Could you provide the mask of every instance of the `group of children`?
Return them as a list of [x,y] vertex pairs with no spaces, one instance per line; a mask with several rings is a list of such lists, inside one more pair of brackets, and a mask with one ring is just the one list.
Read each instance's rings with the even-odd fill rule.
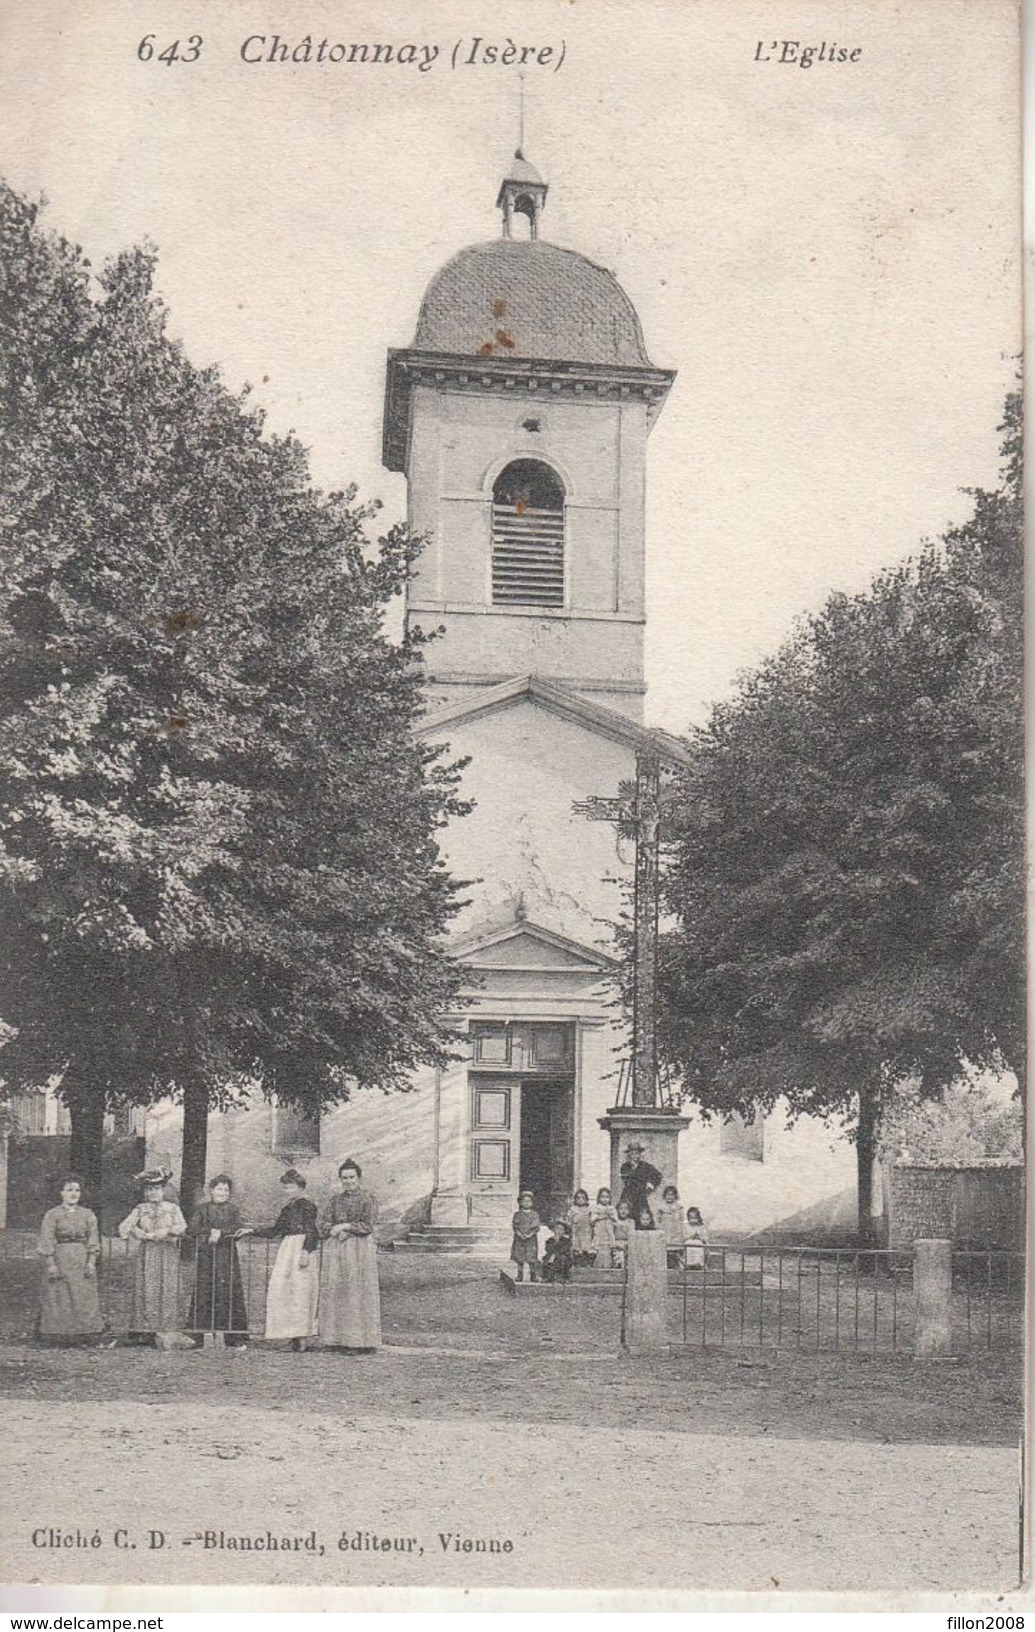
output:
[[544,1226],[536,1210],[533,1192],[521,1192],[512,1222],[513,1236],[510,1258],[516,1266],[516,1280],[523,1281],[527,1267],[531,1281],[569,1282],[574,1267],[624,1268],[629,1237],[634,1230],[657,1230],[664,1236],[668,1268],[703,1269],[708,1235],[699,1209],[691,1206],[684,1211],[675,1185],[664,1185],[659,1202],[654,1199],[653,1186],[647,1185],[645,1206],[636,1218],[624,1197],[615,1208],[610,1189],[602,1186],[593,1205],[585,1189],[578,1189],[564,1218],[553,1222],[540,1259],[539,1236]]

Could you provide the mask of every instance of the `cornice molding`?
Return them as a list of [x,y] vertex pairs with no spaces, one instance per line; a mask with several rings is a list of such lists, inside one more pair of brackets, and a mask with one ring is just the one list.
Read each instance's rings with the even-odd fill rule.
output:
[[383,428],[383,462],[389,470],[406,471],[412,396],[416,384],[429,384],[440,390],[526,397],[539,392],[579,400],[642,400],[646,406],[648,431],[654,422],[675,379],[675,371],[637,366],[569,362],[545,359],[483,357],[400,348],[388,352]]
[[642,727],[618,712],[580,697],[560,684],[533,675],[517,677],[498,686],[487,688],[483,695],[459,700],[422,719],[414,731],[417,737],[438,736],[445,728],[460,721],[473,719],[529,701],[560,717],[577,722],[590,731],[627,746],[635,752],[654,753],[669,766],[687,768],[694,764],[685,746],[676,738],[661,730]]

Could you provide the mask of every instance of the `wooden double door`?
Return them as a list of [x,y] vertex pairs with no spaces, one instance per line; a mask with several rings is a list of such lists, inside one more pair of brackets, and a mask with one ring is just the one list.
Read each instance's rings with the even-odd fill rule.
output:
[[573,1083],[569,1080],[534,1079],[524,1079],[520,1086],[519,1189],[533,1192],[537,1210],[545,1224],[564,1216],[570,1203],[574,1180]]
[[499,1075],[480,1072],[472,1085],[471,1163],[470,1170],[472,1217],[483,1218],[512,1210],[521,1191],[530,1190],[535,1198],[535,1206],[544,1224],[564,1215],[570,1202],[574,1178],[574,1079],[569,1077]]

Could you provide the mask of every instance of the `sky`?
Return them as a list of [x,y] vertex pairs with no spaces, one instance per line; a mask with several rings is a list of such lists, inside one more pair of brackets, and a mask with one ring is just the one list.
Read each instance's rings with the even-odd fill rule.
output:
[[[648,444],[648,720],[679,732],[696,722],[834,590],[853,592],[970,510],[964,488],[996,484],[1000,411],[1020,345],[1020,203],[1016,20],[1010,0],[798,0],[775,28],[771,9],[748,0],[524,0],[520,3],[288,0],[37,0],[0,10],[0,173],[21,192],[48,198],[47,223],[83,247],[94,263],[145,237],[159,246],[159,287],[192,360],[219,363],[229,386],[250,382],[274,430],[294,430],[310,451],[315,480],[383,499],[386,522],[405,514],[405,480],[379,464],[385,350],[411,342],[421,295],[438,267],[462,246],[497,236],[496,191],[518,131],[518,66],[464,63],[471,41],[553,48],[553,60],[525,66],[526,152],[550,184],[542,235],[613,269],[639,311],[650,358],[679,377]],[[439,45],[430,71],[402,63],[246,64],[240,54],[245,38]],[[860,50],[855,62],[779,62],[782,39]],[[138,43],[152,32],[155,48],[201,34],[196,62],[140,61]]]

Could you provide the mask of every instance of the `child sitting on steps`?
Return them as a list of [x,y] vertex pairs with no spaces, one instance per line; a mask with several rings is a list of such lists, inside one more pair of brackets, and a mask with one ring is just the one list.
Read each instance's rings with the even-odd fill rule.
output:
[[552,1227],[553,1233],[547,1241],[543,1257],[542,1274],[543,1281],[555,1283],[567,1283],[571,1281],[573,1260],[572,1244],[568,1226],[565,1221],[556,1221]]

